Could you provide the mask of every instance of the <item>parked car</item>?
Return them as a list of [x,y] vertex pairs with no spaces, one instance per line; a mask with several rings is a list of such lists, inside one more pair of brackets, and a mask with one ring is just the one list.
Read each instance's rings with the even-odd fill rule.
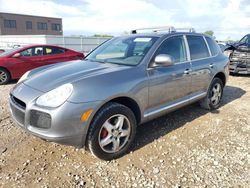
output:
[[6,51],[4,49],[0,49],[0,54],[1,54]]
[[51,67],[42,67],[26,73],[10,93],[10,108],[14,119],[20,127],[32,134],[46,140],[80,147],[87,146],[92,154],[104,160],[109,160],[120,157],[128,151],[135,137],[136,126],[189,104],[200,101],[201,106],[210,111],[219,107],[228,75],[228,58],[224,56],[219,47],[211,37],[196,33],[184,32],[166,32],[164,33],[140,34],[133,34],[126,36],[116,37],[104,43],[90,53],[85,60],[68,63],[64,63]]
[[225,48],[225,52],[229,54],[230,64],[230,73],[234,74],[236,73],[245,74],[249,74],[250,72],[250,34],[244,36],[239,42],[232,44],[226,49]]
[[57,46],[47,45],[30,45],[20,48],[14,48],[7,51],[1,54],[0,55],[0,85],[8,83],[12,79],[18,79],[26,72],[32,69],[42,66],[67,61],[75,60],[84,58],[83,54],[72,50]]

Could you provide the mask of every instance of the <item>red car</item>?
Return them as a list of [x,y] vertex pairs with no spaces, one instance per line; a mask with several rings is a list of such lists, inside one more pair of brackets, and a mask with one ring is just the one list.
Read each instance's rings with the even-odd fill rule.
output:
[[62,62],[80,59],[83,59],[84,57],[83,53],[81,53],[68,49],[61,47],[50,45],[31,45],[20,48],[10,50],[0,54],[0,85],[8,83],[12,79],[18,79],[26,72],[37,67]]

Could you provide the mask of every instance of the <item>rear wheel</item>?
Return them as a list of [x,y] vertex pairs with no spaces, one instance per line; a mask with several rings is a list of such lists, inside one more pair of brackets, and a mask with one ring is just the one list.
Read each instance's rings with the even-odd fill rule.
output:
[[98,112],[94,118],[94,120],[90,126],[88,137],[88,147],[93,155],[101,159],[106,160],[111,160],[120,157],[126,153],[131,145],[134,139],[136,131],[136,120],[134,115],[132,111],[127,107],[118,103],[112,103],[107,104]]
[[7,84],[10,80],[10,76],[9,72],[5,69],[4,68],[0,68],[0,85]]
[[220,105],[223,93],[223,84],[220,78],[214,78],[211,84],[206,97],[200,101],[201,106],[206,109],[209,110],[217,109]]

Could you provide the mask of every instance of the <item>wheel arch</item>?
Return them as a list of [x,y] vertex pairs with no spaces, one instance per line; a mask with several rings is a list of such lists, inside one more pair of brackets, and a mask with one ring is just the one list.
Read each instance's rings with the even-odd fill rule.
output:
[[226,75],[222,72],[220,72],[216,74],[213,79],[215,78],[219,78],[222,82],[223,84],[223,88],[226,84]]
[[4,69],[5,70],[9,73],[10,77],[11,80],[12,78],[13,77],[11,73],[6,67],[0,66],[0,69]]
[[115,102],[121,104],[131,109],[134,114],[136,119],[136,123],[139,124],[140,124],[142,115],[141,114],[141,109],[137,101],[132,98],[127,96],[117,96],[117,97],[110,99],[107,100],[100,105],[97,110],[95,110],[94,114],[93,114],[89,124],[87,128],[86,134],[87,133],[86,137],[83,141],[83,146],[86,146],[87,142],[88,142],[87,139],[86,139],[89,132],[89,129],[96,115],[104,105],[108,104],[106,103]]

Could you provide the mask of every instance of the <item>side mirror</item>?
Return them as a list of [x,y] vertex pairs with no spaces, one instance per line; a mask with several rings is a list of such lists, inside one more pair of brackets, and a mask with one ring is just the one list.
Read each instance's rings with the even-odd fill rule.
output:
[[173,57],[167,54],[160,54],[156,56],[153,64],[153,67],[165,67],[173,65],[174,63]]
[[17,58],[21,57],[21,54],[19,53],[17,53],[12,56],[13,58]]

